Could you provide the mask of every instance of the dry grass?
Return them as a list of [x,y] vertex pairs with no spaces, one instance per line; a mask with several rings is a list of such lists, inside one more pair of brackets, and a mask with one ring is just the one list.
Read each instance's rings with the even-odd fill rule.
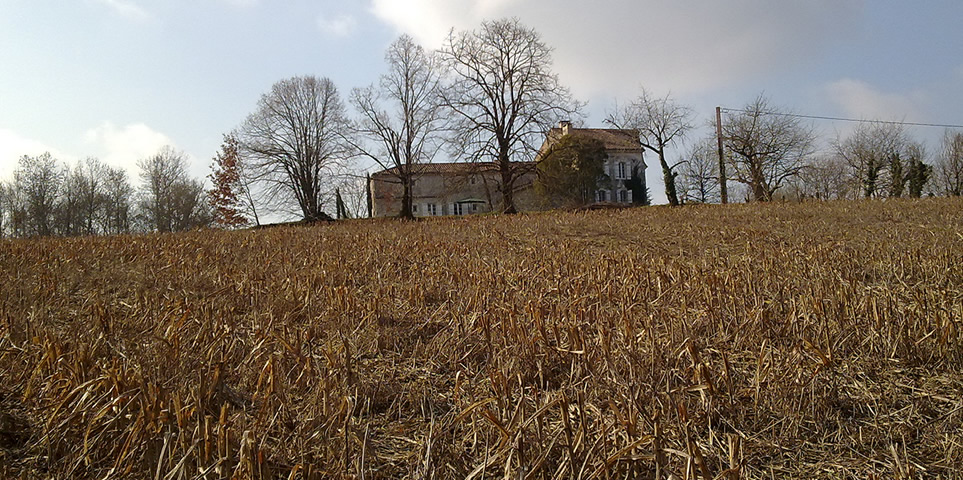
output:
[[535,478],[958,478],[963,449],[963,200],[943,200],[643,209],[412,222],[372,221],[239,232],[0,242],[0,477],[51,478]]

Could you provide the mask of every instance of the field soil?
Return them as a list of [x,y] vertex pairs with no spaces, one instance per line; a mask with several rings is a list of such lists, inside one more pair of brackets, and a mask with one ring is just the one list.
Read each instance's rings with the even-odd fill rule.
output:
[[412,221],[368,220],[245,231],[0,241],[0,478],[513,478],[540,479],[583,478],[960,478],[963,453],[963,199],[928,199],[790,204],[666,207]]

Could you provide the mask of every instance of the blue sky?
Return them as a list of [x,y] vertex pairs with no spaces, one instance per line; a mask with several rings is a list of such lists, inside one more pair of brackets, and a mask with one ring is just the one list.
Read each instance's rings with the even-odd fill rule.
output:
[[[514,16],[539,31],[555,51],[555,70],[578,98],[589,101],[587,125],[598,126],[616,101],[628,101],[643,86],[658,94],[670,93],[696,110],[700,127],[710,121],[716,105],[738,108],[764,91],[775,104],[803,114],[963,125],[963,2],[943,0],[921,2],[838,0],[775,1],[769,0],[593,1],[551,0],[0,0],[0,178],[9,178],[20,155],[50,151],[65,162],[93,155],[111,164],[127,167],[136,182],[136,161],[169,144],[190,154],[194,175],[204,176],[223,134],[240,124],[274,82],[295,75],[330,76],[346,98],[351,88],[369,85],[384,71],[383,51],[401,33],[409,33],[427,47],[439,47],[450,28],[474,28],[484,19]],[[941,129],[913,129],[934,153]],[[852,124],[822,122],[816,125],[827,137],[846,132]],[[650,159],[650,183],[657,201],[663,199],[657,170]],[[691,142],[708,133],[703,129],[692,134]]]

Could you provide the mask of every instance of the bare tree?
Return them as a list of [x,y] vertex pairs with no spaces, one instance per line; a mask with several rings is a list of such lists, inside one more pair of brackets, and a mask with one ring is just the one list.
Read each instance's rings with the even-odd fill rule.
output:
[[210,222],[210,215],[206,208],[203,183],[188,176],[186,156],[170,147],[163,147],[158,153],[137,162],[141,169],[140,214],[147,229],[160,232],[168,232],[179,231],[206,225]]
[[536,31],[521,25],[517,19],[504,19],[495,21],[485,21],[477,31],[452,32],[440,53],[451,71],[452,83],[443,92],[444,102],[458,118],[456,143],[471,160],[489,159],[495,162],[499,171],[503,213],[518,212],[514,200],[515,181],[531,169],[511,160],[521,157],[532,158],[552,125],[561,120],[576,116],[581,106],[560,82],[558,76],[551,71],[551,50]]
[[[861,195],[866,198],[895,193],[894,184],[891,179],[895,164],[896,177],[902,178],[900,157],[908,142],[903,126],[896,124],[862,122],[846,139],[838,139],[833,143],[837,153],[850,167],[852,176],[861,185]],[[884,188],[889,182],[889,189]]]
[[800,200],[806,199],[827,200],[851,198],[855,195],[858,188],[850,174],[848,164],[837,155],[811,157],[800,170],[798,176],[790,181],[789,187],[796,198]]
[[76,163],[67,173],[57,207],[56,222],[57,232],[62,235],[93,235],[104,232],[100,229],[107,202],[107,193],[105,189],[105,181],[111,168],[92,157]]
[[684,137],[692,127],[691,121],[693,114],[689,107],[675,103],[668,94],[664,97],[656,97],[644,89],[640,96],[624,107],[618,108],[607,116],[606,123],[618,128],[634,129],[638,131],[642,147],[658,155],[663,174],[666,196],[671,206],[679,205],[676,181],[678,174],[675,169],[682,161],[670,166],[666,158],[665,149],[673,142]]
[[300,76],[276,82],[269,93],[261,97],[256,111],[248,117],[238,133],[242,153],[250,162],[253,178],[264,186],[267,196],[284,199],[293,199],[304,219],[310,221],[332,219],[323,210],[325,197],[333,191],[332,179],[334,171],[347,155],[347,148],[343,140],[347,127],[346,111],[335,86],[329,79],[310,76]]
[[692,146],[686,155],[686,159],[680,166],[680,176],[679,189],[682,202],[710,203],[719,201],[719,181],[717,173],[717,167],[718,157],[714,138],[701,141]]
[[945,131],[942,142],[940,155],[936,167],[936,179],[938,184],[938,188],[942,194],[950,196],[959,196],[963,195],[963,132],[958,131],[954,132],[950,131]]
[[105,189],[105,179],[108,175],[109,167],[91,156],[82,162],[78,162],[71,175],[77,191],[77,200],[78,215],[80,222],[80,233],[87,235],[92,235],[105,232],[98,231],[99,220],[105,213],[108,195]]
[[65,166],[64,173],[64,179],[56,203],[54,215],[53,229],[57,235],[70,236],[81,234],[81,225],[80,198],[86,182],[82,167],[82,163],[78,162],[73,168]]
[[15,195],[19,195],[24,209],[25,230],[24,234],[46,236],[54,233],[54,220],[56,205],[65,177],[65,170],[48,152],[38,156],[24,156],[20,158],[18,167],[14,173]]
[[6,219],[7,229],[10,235],[15,237],[19,237],[27,235],[28,225],[28,217],[25,196],[22,188],[14,181],[6,184],[3,201],[6,214]]
[[127,172],[123,168],[106,167],[103,178],[104,205],[102,214],[100,218],[100,230],[105,234],[117,234],[130,232],[132,203],[134,195],[134,190],[128,178]]
[[773,108],[765,97],[761,95],[730,118],[722,128],[730,163],[733,168],[735,180],[748,186],[753,201],[770,201],[777,190],[789,179],[799,174],[804,165],[805,158],[812,153],[815,135],[811,127],[803,124],[800,118]]
[[440,93],[441,69],[439,59],[427,52],[408,35],[402,35],[387,50],[385,57],[389,72],[382,76],[377,87],[373,85],[363,88],[357,88],[352,91],[351,102],[359,112],[360,118],[353,126],[359,140],[366,140],[368,144],[349,140],[358,153],[373,160],[384,169],[392,174],[402,186],[402,202],[399,217],[410,219],[414,218],[412,206],[412,184],[417,175],[417,165],[431,161],[441,144],[444,122]]

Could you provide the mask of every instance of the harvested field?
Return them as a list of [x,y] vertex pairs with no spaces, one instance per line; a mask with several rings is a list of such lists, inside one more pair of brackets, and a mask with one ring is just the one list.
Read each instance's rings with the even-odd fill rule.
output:
[[960,199],[652,208],[405,222],[369,221],[236,232],[1,241],[0,257],[0,477],[50,478],[532,478],[958,478],[963,456],[963,205]]

